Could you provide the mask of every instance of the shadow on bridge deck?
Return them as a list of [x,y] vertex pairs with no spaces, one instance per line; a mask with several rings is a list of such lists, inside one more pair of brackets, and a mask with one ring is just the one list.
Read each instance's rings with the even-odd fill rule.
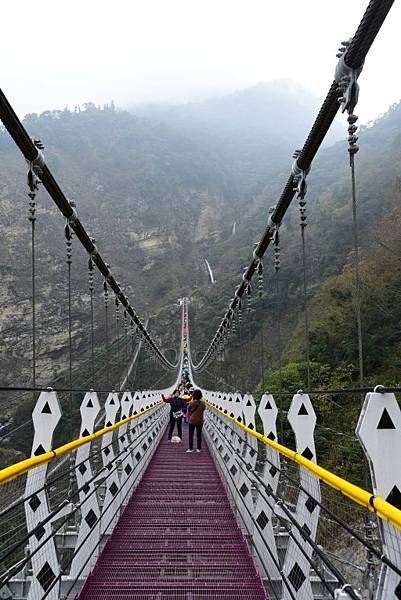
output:
[[92,573],[79,596],[79,600],[112,599],[118,600],[129,599],[153,600],[167,598],[181,600],[218,599],[259,600],[267,597],[231,508],[224,488],[207,446],[201,453],[185,454],[185,444],[170,444],[165,434],[138,488],[134,493],[105,547]]

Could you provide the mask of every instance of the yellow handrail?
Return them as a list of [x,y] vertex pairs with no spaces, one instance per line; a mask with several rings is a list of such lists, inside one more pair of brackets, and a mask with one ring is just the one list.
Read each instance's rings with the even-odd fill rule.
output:
[[84,445],[104,435],[117,429],[123,425],[140,417],[161,404],[163,402],[159,402],[147,409],[141,409],[138,414],[126,418],[110,426],[101,429],[85,437],[74,440],[55,449],[35,457],[23,460],[0,470],[0,484],[6,483],[33,469],[34,468],[47,463],[74,450],[79,447]]
[[270,446],[281,454],[300,465],[334,489],[336,489],[356,503],[363,506],[376,513],[378,517],[387,521],[397,528],[401,530],[401,511],[385,500],[359,487],[336,475],[307,459],[300,454],[282,445],[247,427],[212,404],[208,401],[206,401],[209,406],[225,418],[232,421],[239,427],[263,443]]

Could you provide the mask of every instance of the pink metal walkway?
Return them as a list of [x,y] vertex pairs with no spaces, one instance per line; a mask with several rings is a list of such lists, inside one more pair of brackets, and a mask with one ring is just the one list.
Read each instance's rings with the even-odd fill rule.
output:
[[138,488],[132,497],[79,596],[79,600],[122,599],[154,600],[158,599],[183,600],[217,599],[224,600],[261,600],[267,597],[230,506],[226,493],[206,444],[201,453],[185,454],[186,444],[170,444],[164,436]]

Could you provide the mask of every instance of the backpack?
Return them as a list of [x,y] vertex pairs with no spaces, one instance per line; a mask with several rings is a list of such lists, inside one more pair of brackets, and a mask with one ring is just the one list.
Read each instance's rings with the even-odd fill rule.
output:
[[174,397],[171,402],[171,410],[175,419],[183,416],[182,409],[182,402],[180,397]]

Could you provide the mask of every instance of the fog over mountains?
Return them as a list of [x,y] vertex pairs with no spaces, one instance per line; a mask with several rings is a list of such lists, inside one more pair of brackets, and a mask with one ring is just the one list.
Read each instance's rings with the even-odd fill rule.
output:
[[[235,171],[240,170],[241,177],[240,186],[257,174],[261,177],[291,158],[292,151],[302,145],[317,113],[321,100],[297,84],[288,80],[281,80],[268,83],[261,83],[253,87],[225,96],[213,98],[204,101],[182,105],[171,105],[157,104],[132,106],[131,111],[135,114],[158,120],[189,136],[194,140],[202,142],[224,154],[226,162],[232,161]],[[325,144],[329,145],[345,137],[346,131],[340,121],[336,121],[328,134]]]

